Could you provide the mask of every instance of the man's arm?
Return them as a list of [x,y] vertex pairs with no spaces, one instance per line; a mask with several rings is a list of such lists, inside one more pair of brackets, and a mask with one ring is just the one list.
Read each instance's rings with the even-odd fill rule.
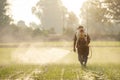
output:
[[90,37],[91,36],[87,35],[87,42],[88,46],[90,42]]
[[76,42],[77,38],[75,33],[74,39],[74,43],[73,48],[74,52],[76,52]]

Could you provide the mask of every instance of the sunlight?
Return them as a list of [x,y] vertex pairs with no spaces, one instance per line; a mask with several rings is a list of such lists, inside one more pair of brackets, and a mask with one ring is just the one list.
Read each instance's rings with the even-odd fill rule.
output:
[[[36,24],[40,24],[40,20],[34,15],[32,13],[31,8],[36,5],[36,3],[40,0],[8,0],[8,3],[11,5],[9,6],[10,10],[9,13],[14,21],[12,22],[16,24],[17,22],[21,20],[25,21],[25,24],[28,25],[30,24],[28,23],[35,22]],[[62,0],[63,4],[68,10],[68,11],[72,12],[71,11],[75,13],[78,18],[79,18],[80,10],[80,9],[82,5],[86,0],[68,0],[70,1],[66,0]]]
[[82,6],[82,4],[87,0],[68,0],[70,1],[66,0],[62,0],[63,4],[68,10],[70,13],[71,11],[75,13],[78,18],[79,18],[80,13],[80,9]]
[[40,20],[34,15],[32,13],[31,9],[34,5],[35,7],[35,4],[40,0],[8,0],[9,5],[10,3],[9,9],[10,7],[10,13],[8,14],[12,15],[12,19],[14,19],[14,22],[12,22],[16,24],[19,20],[21,20],[25,21],[26,25],[29,25],[30,22],[35,22],[36,24],[40,24]]

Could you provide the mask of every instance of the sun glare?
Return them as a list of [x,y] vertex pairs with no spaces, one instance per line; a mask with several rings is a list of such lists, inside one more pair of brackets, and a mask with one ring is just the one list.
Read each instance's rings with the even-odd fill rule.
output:
[[25,21],[26,25],[29,25],[30,22],[35,22],[36,24],[40,24],[40,20],[34,15],[32,13],[31,9],[34,5],[35,7],[35,4],[40,0],[8,0],[8,2],[10,5],[10,15],[11,13],[13,20],[14,18],[14,22],[16,25],[17,22],[21,20]]
[[[35,4],[40,0],[8,0],[9,5],[10,3],[9,9],[10,7],[10,11],[9,12],[11,13],[9,13],[14,21],[12,22],[16,24],[18,21],[22,20],[27,24],[25,25],[29,25],[29,23],[34,22],[37,24],[40,24],[40,20],[34,15],[32,13],[31,9],[34,5],[35,7]],[[72,12],[71,11],[75,13],[78,18],[79,18],[80,10],[80,9],[82,5],[86,0],[62,0],[63,4],[68,10],[68,11]]]
[[70,13],[71,11],[75,13],[78,18],[79,18],[80,13],[80,9],[82,6],[82,4],[87,0],[62,0],[63,4],[68,10]]

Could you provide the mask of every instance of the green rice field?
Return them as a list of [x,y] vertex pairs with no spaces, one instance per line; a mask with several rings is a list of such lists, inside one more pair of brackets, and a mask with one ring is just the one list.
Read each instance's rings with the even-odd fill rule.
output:
[[90,52],[87,67],[85,68],[80,65],[78,60],[77,57],[77,53],[73,52],[72,42],[68,42],[63,41],[59,42],[49,42],[29,43],[0,43],[0,80],[120,80],[120,42],[101,42],[99,41],[95,42],[91,42],[90,47]]

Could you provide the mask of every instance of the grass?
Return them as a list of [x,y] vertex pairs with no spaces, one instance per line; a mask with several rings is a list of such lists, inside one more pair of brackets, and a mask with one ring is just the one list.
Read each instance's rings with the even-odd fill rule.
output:
[[[58,64],[48,64],[44,65],[38,64],[40,65],[34,64],[27,64],[19,63],[21,64],[15,63],[13,61],[11,56],[17,48],[0,48],[0,80],[4,80],[7,79],[11,80],[18,79],[23,80],[27,79],[42,80],[120,80],[120,47],[114,47],[115,46],[120,46],[120,42],[91,42],[90,46],[91,45],[98,46],[107,46],[105,47],[92,47],[92,57],[89,59],[87,68],[85,68],[81,67],[79,63],[77,58],[77,54],[72,52],[72,51],[67,55],[60,60],[59,59]],[[38,43],[31,43],[38,46],[39,46],[43,45],[51,47],[60,47],[68,50],[72,50],[72,42],[47,42],[45,43],[40,44],[42,43],[36,44]],[[27,49],[26,50],[28,49],[23,47],[19,47],[19,49],[23,50]],[[4,43],[4,45],[12,45],[12,43]],[[41,47],[37,47],[38,50]],[[111,46],[113,46],[112,47],[108,47]],[[18,44],[17,42],[16,44]],[[24,44],[26,44],[25,42]],[[3,46],[3,43],[2,44]],[[91,53],[90,54],[91,56]]]
[[113,80],[119,80],[120,78],[120,64],[90,64],[88,68],[90,70],[97,73],[101,73],[105,75],[108,79]]
[[0,65],[5,64],[6,64],[10,63],[11,57],[12,52],[16,49],[14,48],[0,48]]
[[[62,47],[66,46],[70,47],[73,46],[73,42],[71,41],[59,41],[57,42],[53,41],[55,42],[30,42],[32,43],[28,42],[16,43],[0,43],[0,45],[22,45],[20,44],[25,45],[35,45],[39,47],[40,46],[61,46],[59,47],[63,46]],[[112,47],[116,46],[120,47],[120,42],[118,41],[93,41],[89,44],[92,46],[109,46],[107,47],[112,46],[114,46]]]
[[36,67],[39,68],[39,66],[32,65],[28,65],[18,64],[19,65],[15,64],[10,64],[12,65],[1,65],[0,68],[1,66],[0,71],[0,79],[4,79],[9,78],[10,79],[14,79],[21,76],[19,75],[21,74],[28,74],[26,73],[30,72],[36,68]]
[[[70,80],[78,80],[76,79],[85,80],[90,80],[90,77],[93,80],[120,80],[120,64],[88,64],[90,65],[86,68],[79,67],[81,66],[77,64],[70,65],[72,64],[49,64],[45,66],[43,65],[23,65],[17,64],[19,65],[15,64],[17,65],[5,65],[4,67],[0,68],[0,79],[8,79],[6,78],[13,79],[21,79],[27,76],[32,73],[31,78],[37,80],[62,80],[60,79],[67,80],[65,79]],[[36,70],[41,72],[37,73],[35,72],[33,73],[31,72],[35,70],[38,69]],[[24,75],[25,73],[26,75],[26,76]]]

